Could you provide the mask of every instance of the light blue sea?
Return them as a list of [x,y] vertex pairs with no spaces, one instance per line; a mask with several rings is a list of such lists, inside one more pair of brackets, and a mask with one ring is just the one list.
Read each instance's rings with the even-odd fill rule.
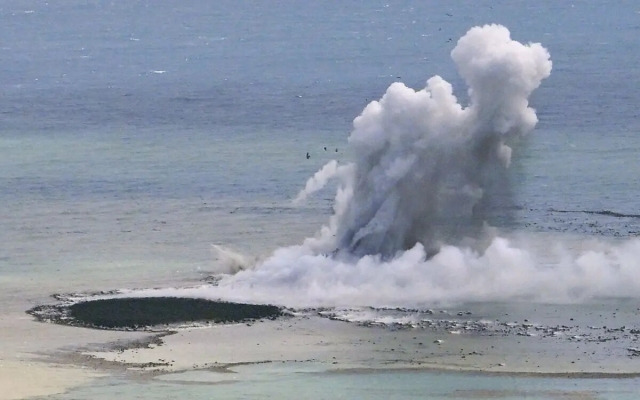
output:
[[[334,191],[328,190],[304,205],[293,207],[291,201],[312,174],[331,159],[350,160],[347,142],[353,119],[394,81],[419,89],[436,73],[452,83],[461,102],[468,97],[449,55],[457,40],[471,27],[491,22],[506,25],[516,41],[542,43],[550,52],[554,70],[530,100],[540,119],[534,132],[515,146],[510,175],[517,206],[490,222],[503,229],[530,232],[562,232],[608,238],[636,236],[640,230],[638,195],[640,191],[640,68],[640,3],[633,1],[378,1],[348,0],[337,2],[313,0],[241,1],[32,1],[0,0],[0,293],[17,299],[37,291],[102,290],[174,281],[206,275],[214,262],[210,245],[219,244],[261,256],[281,246],[294,244],[313,234],[330,215]],[[471,397],[473,389],[514,389],[513,396],[537,382],[503,378],[389,373],[380,375],[324,376],[290,375],[286,379],[291,388],[305,383],[316,390],[335,384],[344,398],[392,398],[396,387],[403,398]],[[181,386],[174,396],[159,383],[156,397],[134,383],[84,389],[60,398],[113,398],[119,393],[128,393],[124,398],[218,398],[220,387]],[[564,391],[567,385],[582,385],[602,398],[613,398],[611,381],[549,381],[550,390]],[[229,384],[235,398],[266,398]],[[628,398],[635,386],[623,383],[619,398]],[[383,376],[387,392],[371,393]],[[282,398],[282,391],[262,388],[274,398]]]

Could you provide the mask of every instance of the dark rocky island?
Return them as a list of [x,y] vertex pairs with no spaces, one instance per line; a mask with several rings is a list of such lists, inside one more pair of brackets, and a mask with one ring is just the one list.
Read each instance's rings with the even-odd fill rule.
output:
[[67,325],[106,329],[126,330],[135,329],[143,329],[156,326],[197,323],[229,323],[253,321],[265,318],[274,319],[282,315],[282,309],[272,305],[259,305],[189,298],[167,297],[147,297],[143,298],[117,298],[93,300],[61,305],[45,305],[32,308],[27,312],[41,321],[58,323]]

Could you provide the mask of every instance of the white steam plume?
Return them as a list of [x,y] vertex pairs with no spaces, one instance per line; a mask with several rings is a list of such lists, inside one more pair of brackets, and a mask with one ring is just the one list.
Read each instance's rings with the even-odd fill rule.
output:
[[416,91],[400,83],[393,83],[380,100],[371,102],[355,120],[349,143],[356,160],[346,166],[331,161],[310,179],[298,200],[320,189],[333,177],[339,182],[332,216],[316,237],[306,239],[302,245],[281,248],[251,269],[240,271],[219,281],[216,287],[164,291],[165,294],[275,303],[296,307],[309,306],[404,306],[464,301],[519,299],[551,301],[575,301],[597,296],[638,296],[640,285],[640,239],[614,245],[603,243],[578,243],[564,248],[543,235],[528,238],[518,246],[483,226],[483,209],[500,201],[500,192],[509,182],[502,178],[512,156],[507,141],[532,130],[537,122],[535,112],[528,104],[528,97],[551,72],[550,54],[539,44],[524,45],[511,39],[508,29],[497,24],[472,28],[458,43],[451,55],[469,89],[469,105],[463,108],[453,94],[451,85],[438,76],[429,79],[424,89]]
[[336,160],[332,160],[325,165],[319,171],[315,173],[313,177],[309,178],[304,188],[293,201],[297,204],[306,199],[310,195],[324,188],[331,179],[335,177],[349,172],[351,168],[349,165],[340,166]]
[[406,307],[444,305],[473,301],[497,301],[512,300],[552,302],[580,302],[596,297],[638,297],[640,285],[640,240],[636,239],[614,245],[591,240],[573,244],[579,248],[569,249],[553,244],[553,239],[545,238],[535,245],[536,238],[527,238],[528,244],[517,246],[505,238],[494,238],[483,254],[465,247],[445,246],[434,256],[427,260],[425,249],[421,244],[390,259],[384,260],[378,255],[339,260],[328,256],[314,254],[301,246],[279,249],[270,258],[253,270],[244,270],[220,280],[217,287],[205,286],[189,289],[164,289],[142,292],[140,296],[180,296],[279,304],[291,307],[335,306],[339,307],[372,306]]
[[251,268],[257,264],[258,259],[254,257],[250,257],[237,252],[219,245],[211,245],[211,250],[215,259],[218,261],[217,265],[217,269],[212,272],[231,274],[236,273],[239,271]]
[[[358,254],[382,254],[388,256],[422,243],[433,251],[440,240],[447,242],[468,234],[459,229],[473,225],[473,218],[484,203],[492,201],[489,190],[496,186],[496,171],[507,168],[512,150],[504,143],[509,139],[527,133],[533,129],[537,121],[534,110],[528,106],[528,97],[552,71],[548,52],[539,44],[524,45],[511,39],[509,31],[504,26],[488,25],[471,29],[458,43],[451,54],[460,73],[468,85],[470,104],[466,107],[461,106],[453,94],[451,85],[437,75],[429,79],[424,89],[416,91],[400,83],[393,83],[380,100],[371,102],[355,120],[349,143],[356,158],[350,175],[343,179],[342,194],[336,198],[335,213],[326,243],[331,247]],[[497,185],[509,184],[504,180]]]

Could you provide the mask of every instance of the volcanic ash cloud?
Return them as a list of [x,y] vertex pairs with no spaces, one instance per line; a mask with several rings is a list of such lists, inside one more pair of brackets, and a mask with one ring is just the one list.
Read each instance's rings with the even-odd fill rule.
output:
[[471,28],[458,42],[450,55],[468,86],[469,104],[463,107],[454,95],[450,84],[439,76],[430,77],[425,88],[417,91],[399,83],[392,84],[380,100],[371,102],[355,120],[349,143],[356,160],[351,164],[340,166],[333,160],[310,179],[305,188],[298,196],[298,201],[324,186],[332,177],[340,180],[334,207],[335,213],[317,240],[310,240],[306,243],[321,252],[340,251],[358,255],[377,254],[392,256],[398,251],[407,250],[420,243],[432,250],[442,243],[453,242],[470,233],[468,229],[482,220],[482,210],[490,207],[508,183],[503,172],[510,162],[511,150],[506,143],[509,139],[529,133],[537,123],[536,111],[528,106],[528,97],[550,73],[552,65],[548,51],[537,43],[525,45],[511,39],[508,29],[497,24]]

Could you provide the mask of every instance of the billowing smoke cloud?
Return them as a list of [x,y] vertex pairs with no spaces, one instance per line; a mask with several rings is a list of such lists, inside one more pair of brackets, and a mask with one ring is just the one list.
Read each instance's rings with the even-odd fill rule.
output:
[[490,204],[497,188],[508,183],[500,171],[509,166],[511,150],[506,143],[509,139],[530,132],[537,122],[535,111],[529,107],[527,98],[551,72],[549,53],[539,44],[524,45],[511,39],[509,31],[504,26],[489,25],[471,29],[458,43],[451,55],[468,87],[470,102],[466,108],[460,105],[453,94],[451,85],[437,75],[429,79],[424,89],[416,91],[400,83],[393,83],[380,100],[371,102],[355,120],[349,143],[356,160],[351,166],[339,167],[333,160],[309,180],[299,199],[320,188],[334,174],[341,180],[335,203],[335,213],[321,240],[325,251],[341,250],[357,255],[376,254],[390,256],[421,243],[431,250],[436,250],[439,243],[451,243],[465,236],[475,236],[468,229],[482,224],[482,210]]
[[151,293],[274,303],[295,307],[316,306],[406,306],[468,301],[516,299],[552,301],[577,301],[596,296],[636,296],[640,291],[640,239],[614,245],[586,239],[557,247],[555,237],[531,234],[522,240],[501,238],[491,229],[483,227],[483,209],[492,206],[501,187],[509,184],[503,177],[512,153],[507,143],[513,138],[529,133],[538,122],[527,98],[551,72],[550,54],[539,44],[524,45],[512,40],[507,29],[496,24],[470,29],[450,54],[468,86],[469,103],[466,107],[459,104],[449,83],[437,76],[429,79],[424,89],[416,91],[400,83],[393,83],[380,100],[370,103],[355,120],[349,142],[355,161],[346,165],[330,162],[310,179],[296,200],[300,202],[335,178],[338,184],[333,216],[314,238],[307,238],[302,245],[281,248],[252,268],[246,269],[246,259],[236,255],[228,256],[237,272],[220,280],[217,285],[191,289],[174,289]]

